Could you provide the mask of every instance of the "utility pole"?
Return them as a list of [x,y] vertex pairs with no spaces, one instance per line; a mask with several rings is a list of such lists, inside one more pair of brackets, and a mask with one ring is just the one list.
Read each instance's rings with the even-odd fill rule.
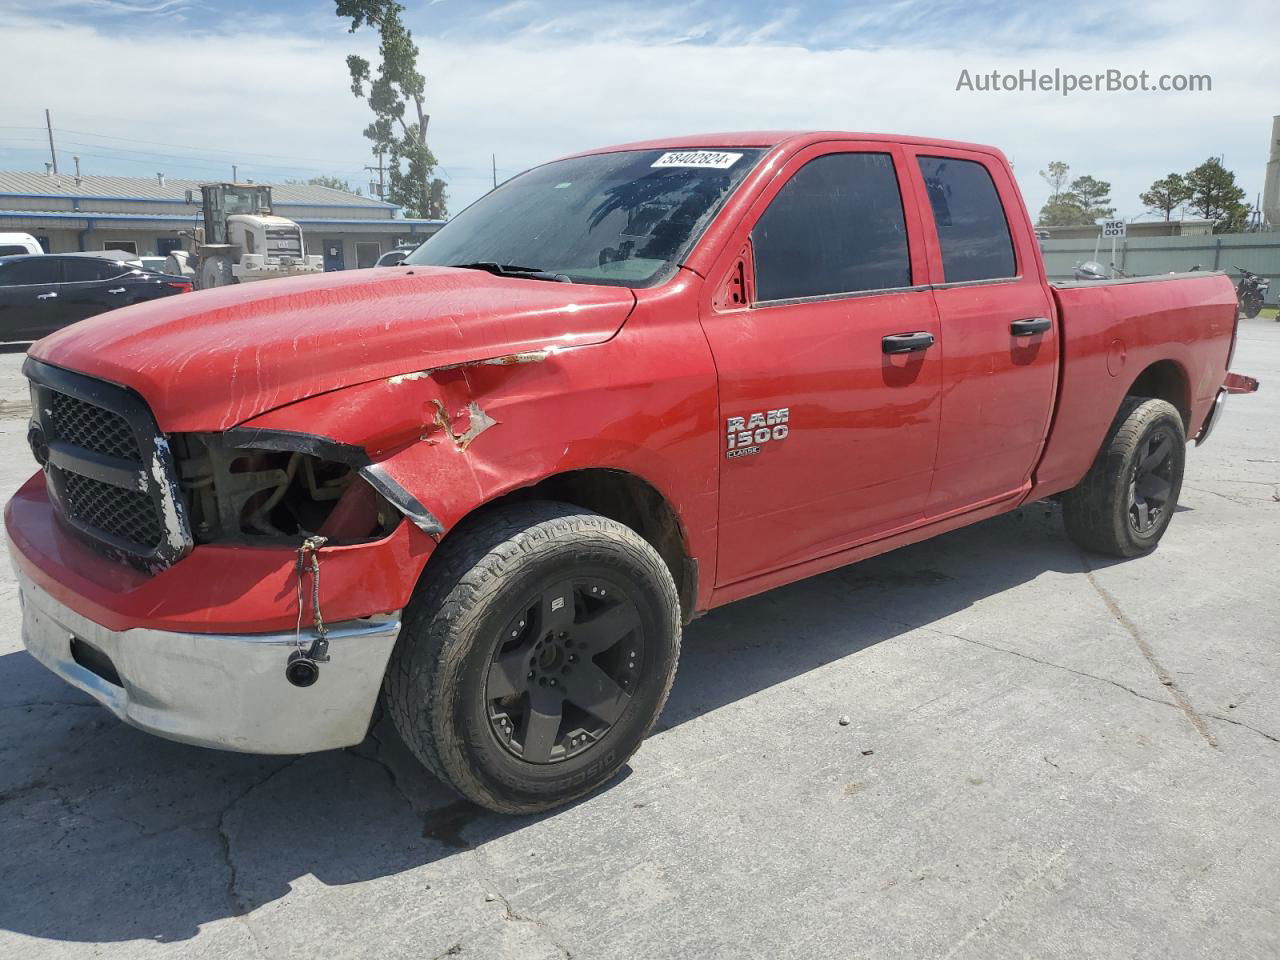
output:
[[491,154],[492,162],[492,179],[493,187],[495,190],[497,186],[496,167],[496,153]]
[[52,165],[52,171],[54,175],[58,175],[58,169],[54,144],[54,140],[51,122],[50,110],[46,107],[45,111],[46,117],[46,121]]
[[[378,174],[378,181],[376,189],[379,199],[385,199],[385,189],[383,155],[382,151],[378,151],[377,155],[378,159],[377,167],[366,165],[363,169],[371,172],[376,171]],[[370,183],[371,190],[375,187]]]

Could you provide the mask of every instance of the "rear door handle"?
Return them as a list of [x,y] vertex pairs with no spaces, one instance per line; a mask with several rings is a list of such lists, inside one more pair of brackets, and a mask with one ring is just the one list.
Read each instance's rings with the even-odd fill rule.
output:
[[57,292],[50,292],[46,293],[40,294],[37,297],[38,300],[45,300],[55,298],[58,296]]
[[915,352],[926,350],[935,342],[934,336],[928,332],[911,332],[884,336],[882,340],[882,349],[885,354],[897,354]]
[[1049,330],[1052,322],[1046,317],[1033,317],[1013,321],[1010,326],[1011,334],[1015,336],[1028,336]]
[[107,291],[108,294],[122,294],[126,292],[126,288],[118,287],[119,288],[114,288]]

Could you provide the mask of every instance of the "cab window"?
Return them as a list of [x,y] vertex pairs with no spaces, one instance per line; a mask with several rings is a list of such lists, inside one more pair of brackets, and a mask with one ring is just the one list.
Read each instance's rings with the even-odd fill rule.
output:
[[908,287],[912,280],[903,206],[891,155],[883,153],[846,152],[824,155],[805,164],[776,195],[752,231],[756,278],[756,300],[763,302]]
[[948,283],[1011,278],[1016,275],[1015,257],[1008,224],[997,190],[986,167],[979,162],[938,157],[919,157],[919,164],[933,212],[943,262],[944,282]]

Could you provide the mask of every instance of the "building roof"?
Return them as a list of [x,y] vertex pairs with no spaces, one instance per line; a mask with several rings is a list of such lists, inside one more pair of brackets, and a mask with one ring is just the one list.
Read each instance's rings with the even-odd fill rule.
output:
[[[45,196],[163,201],[183,203],[188,189],[198,194],[201,184],[213,182],[209,180],[166,178],[162,185],[156,177],[140,177],[85,175],[79,178],[63,173],[53,177],[40,172],[14,171],[0,171],[0,195]],[[359,206],[382,210],[396,206],[376,198],[361,196],[332,188],[307,184],[264,184],[272,187],[273,202],[283,205]]]
[[[0,220],[7,219],[97,221],[131,221],[148,223],[158,221],[165,221],[195,224],[203,217],[197,206],[191,213],[182,214],[156,213],[131,213],[88,211],[42,211],[19,209],[0,209]],[[322,217],[290,216],[289,218],[302,225],[367,225],[392,228],[391,232],[397,232],[403,227],[409,227],[412,234],[415,227],[430,226],[442,226],[447,221],[440,219],[389,217],[384,215],[375,217]]]

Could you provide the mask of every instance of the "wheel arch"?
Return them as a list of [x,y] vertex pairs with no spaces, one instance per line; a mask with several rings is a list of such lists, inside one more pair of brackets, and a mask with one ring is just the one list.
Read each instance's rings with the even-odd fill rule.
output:
[[532,483],[506,492],[474,507],[451,525],[441,542],[465,526],[468,519],[510,503],[538,500],[549,500],[567,503],[598,513],[631,528],[649,543],[661,557],[671,573],[680,600],[682,621],[688,623],[695,614],[698,589],[698,565],[689,548],[686,534],[678,512],[666,496],[649,481],[632,472],[616,468],[590,467],[548,475]]
[[1179,411],[1186,434],[1190,437],[1192,416],[1190,386],[1190,380],[1185,369],[1176,361],[1171,359],[1163,359],[1149,364],[1135,379],[1126,392],[1125,396],[1165,400]]

